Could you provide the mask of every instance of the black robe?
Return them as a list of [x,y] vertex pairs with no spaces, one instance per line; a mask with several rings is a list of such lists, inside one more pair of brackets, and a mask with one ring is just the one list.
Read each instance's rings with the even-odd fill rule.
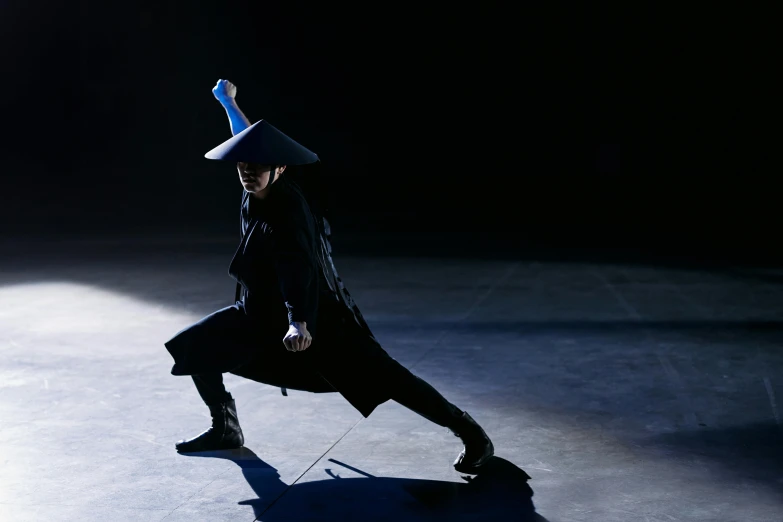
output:
[[[263,383],[286,388],[318,393],[339,392],[366,418],[379,405],[390,399],[389,390],[402,367],[380,346],[336,272],[331,256],[329,223],[313,214],[300,188],[284,175],[272,185],[269,195],[262,202],[243,193],[241,212],[242,239],[229,268],[229,275],[237,281],[235,303],[211,314],[178,333],[164,344],[176,362],[170,372],[175,375],[189,375],[212,372],[228,372]],[[313,339],[309,348],[301,352],[289,352],[282,343],[290,322],[306,322]]]

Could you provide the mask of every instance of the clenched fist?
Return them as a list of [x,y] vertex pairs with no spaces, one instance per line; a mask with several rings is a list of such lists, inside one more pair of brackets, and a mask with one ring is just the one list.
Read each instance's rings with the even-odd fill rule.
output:
[[312,338],[306,327],[306,322],[299,323],[295,322],[290,325],[287,333],[283,340],[283,342],[287,350],[297,352],[306,350],[310,345],[312,341]]
[[212,90],[213,93],[216,99],[222,103],[228,101],[230,101],[235,98],[237,91],[237,87],[233,84],[227,80],[220,79]]

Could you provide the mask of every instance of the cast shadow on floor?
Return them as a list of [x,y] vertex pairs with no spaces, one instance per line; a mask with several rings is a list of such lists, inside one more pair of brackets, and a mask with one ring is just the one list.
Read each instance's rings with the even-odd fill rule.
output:
[[[237,499],[239,504],[251,506],[258,521],[270,522],[318,520],[322,522],[354,520],[395,521],[492,521],[547,522],[545,518],[536,513],[532,500],[533,492],[527,482],[530,478],[524,471],[505,459],[494,457],[480,474],[473,476],[462,476],[463,483],[428,480],[375,477],[344,463],[329,458],[334,467],[326,469],[324,479],[297,484],[290,486],[281,481],[276,469],[261,459],[249,448],[187,454],[191,457],[219,458],[233,461],[241,468],[244,477],[257,496],[255,499]],[[365,477],[342,478],[338,475],[346,469]]]

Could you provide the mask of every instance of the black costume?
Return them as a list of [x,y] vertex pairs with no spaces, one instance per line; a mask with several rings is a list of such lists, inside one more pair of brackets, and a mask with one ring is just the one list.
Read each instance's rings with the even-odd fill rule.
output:
[[[344,287],[334,272],[326,238],[319,234],[313,217],[304,198],[292,180],[282,177],[273,184],[267,199],[260,201],[244,193],[242,208],[243,237],[229,268],[229,274],[237,281],[240,299],[233,305],[217,311],[179,333],[166,344],[176,362],[172,370],[173,375],[210,374],[228,372],[274,386],[318,393],[338,391],[366,417],[380,404],[391,398],[390,391],[407,370],[387,354],[376,340]],[[288,352],[282,342],[290,322],[306,322],[313,339],[311,346],[303,352]]]
[[[175,361],[173,375],[191,375],[201,396],[213,413],[213,428],[198,438],[179,443],[178,449],[198,450],[241,446],[243,441],[233,400],[223,385],[222,373],[228,372],[263,383],[281,387],[285,396],[287,388],[318,393],[339,392],[366,418],[379,404],[392,399],[436,423],[481,442],[472,464],[483,464],[492,454],[491,443],[478,425],[426,383],[397,362],[378,343],[337,273],[332,260],[328,223],[312,212],[301,190],[293,180],[284,175],[272,183],[265,198],[261,201],[244,191],[241,209],[241,241],[229,268],[229,275],[237,281],[236,303],[213,313],[178,333],[165,344]],[[311,161],[315,155],[262,120],[206,155],[216,159],[255,162],[271,166]],[[288,351],[282,341],[290,324],[305,321],[313,339],[309,348],[300,352]],[[224,437],[218,441],[215,434],[222,430]]]

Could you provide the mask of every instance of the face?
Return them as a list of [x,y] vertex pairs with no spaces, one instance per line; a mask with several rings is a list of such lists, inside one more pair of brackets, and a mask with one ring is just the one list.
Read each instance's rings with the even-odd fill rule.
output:
[[[254,163],[238,162],[237,167],[240,181],[247,192],[258,193],[265,190],[270,184],[270,173],[271,167],[268,165],[263,165]],[[275,172],[275,177],[272,181],[278,177],[285,170],[285,166],[279,166]]]

